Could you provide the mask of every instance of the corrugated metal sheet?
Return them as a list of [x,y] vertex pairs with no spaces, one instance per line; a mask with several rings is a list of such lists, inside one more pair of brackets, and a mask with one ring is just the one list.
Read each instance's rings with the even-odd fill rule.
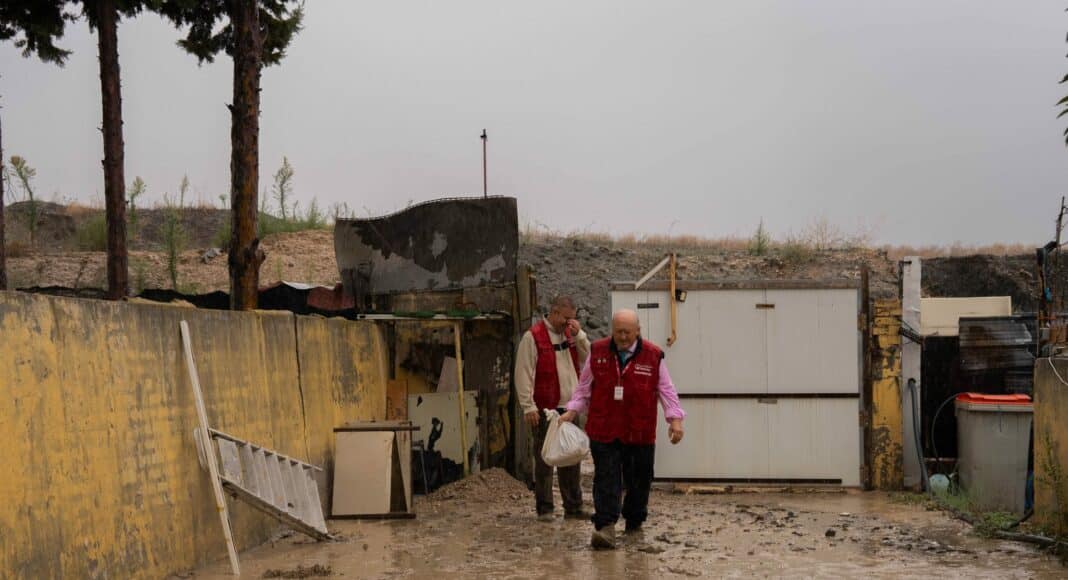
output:
[[1020,315],[1019,316],[960,318],[960,344],[961,370],[965,372],[980,372],[998,369],[1024,371],[1033,367],[1034,359],[1032,352],[1034,341],[1034,316]]
[[281,281],[270,286],[260,289],[259,308],[266,310],[287,310],[300,314],[327,314],[337,313],[354,308],[354,299],[345,293],[341,284],[336,284],[333,288],[292,282]]
[[308,292],[308,306],[326,311],[337,311],[351,309],[355,306],[354,298],[350,295],[345,294],[342,284],[338,283],[333,288],[323,287],[322,286],[310,288]]

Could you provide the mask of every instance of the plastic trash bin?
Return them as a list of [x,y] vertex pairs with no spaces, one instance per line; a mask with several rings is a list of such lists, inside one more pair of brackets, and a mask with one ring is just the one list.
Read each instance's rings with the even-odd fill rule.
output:
[[975,503],[977,508],[986,511],[999,511],[1023,514],[1025,510],[1029,446],[1033,407],[1030,396],[1021,394],[1007,395],[990,395],[975,393],[961,393],[955,399],[956,415],[958,424],[959,472],[961,485]]

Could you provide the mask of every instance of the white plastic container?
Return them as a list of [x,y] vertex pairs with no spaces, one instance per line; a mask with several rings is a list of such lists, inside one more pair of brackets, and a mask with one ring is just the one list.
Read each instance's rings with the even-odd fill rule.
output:
[[1027,473],[1033,405],[1028,395],[987,395],[975,393],[961,393],[955,401],[958,425],[959,471],[961,485],[980,510],[1008,512],[1022,515],[1025,510]]

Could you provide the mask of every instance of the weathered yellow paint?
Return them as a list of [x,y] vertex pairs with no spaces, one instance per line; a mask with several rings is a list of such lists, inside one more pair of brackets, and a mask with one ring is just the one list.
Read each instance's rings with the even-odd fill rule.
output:
[[436,387],[440,366],[431,368],[433,361],[428,358],[418,358],[429,356],[435,348],[447,353],[447,356],[453,356],[454,342],[451,323],[446,321],[401,321],[394,324],[396,357],[394,375],[397,380],[405,381],[410,395],[436,392]]
[[349,422],[385,420],[388,378],[387,351],[382,330],[373,323],[354,323],[346,320],[296,317],[300,372],[300,388],[304,394],[305,439],[307,446],[305,453],[312,463],[325,467],[325,477],[320,480],[320,498],[328,498],[326,482],[332,481],[334,451],[334,439],[333,428]]
[[[1043,358],[1036,361],[1034,387],[1034,461],[1035,519],[1036,523],[1058,537],[1068,534],[1068,445],[1068,392],[1068,386],[1062,379],[1068,380],[1068,360]],[[1056,373],[1051,365],[1050,360],[1056,368]]]
[[[382,418],[385,411],[386,356],[381,336],[373,324],[299,317],[287,313],[211,311],[58,298],[0,291],[0,439],[5,442],[8,460],[0,484],[0,570],[17,578],[160,577],[224,557],[225,550],[206,475],[199,466],[191,436],[196,421],[192,395],[181,352],[178,322],[188,320],[211,426],[319,464],[332,458],[332,428],[343,421]],[[239,549],[263,542],[278,525],[242,503],[231,503],[232,526]]]
[[882,490],[902,489],[903,485],[903,437],[900,380],[901,375],[900,352],[901,304],[896,300],[876,300],[875,305],[873,327],[872,368],[873,377],[872,392],[872,445],[873,487]]

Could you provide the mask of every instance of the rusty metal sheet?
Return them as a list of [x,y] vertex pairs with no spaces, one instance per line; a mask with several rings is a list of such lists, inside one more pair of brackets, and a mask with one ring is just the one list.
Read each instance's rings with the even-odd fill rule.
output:
[[516,199],[507,197],[445,199],[416,205],[388,216],[368,219],[341,219],[335,225],[335,251],[341,278],[348,293],[357,297],[358,305],[363,296],[422,290],[444,290],[498,284],[515,284],[518,247],[518,220]]

